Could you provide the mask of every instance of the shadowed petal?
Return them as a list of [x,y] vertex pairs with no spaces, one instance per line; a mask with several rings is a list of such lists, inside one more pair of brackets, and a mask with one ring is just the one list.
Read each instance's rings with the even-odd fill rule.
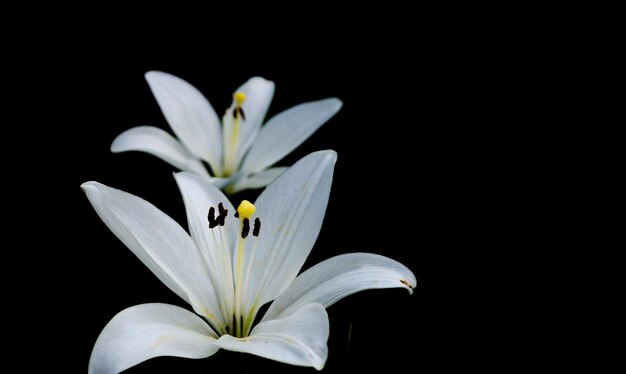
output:
[[294,365],[315,367],[318,371],[322,369],[326,361],[328,353],[327,342],[329,334],[329,325],[327,313],[320,304],[311,304],[304,306],[287,318],[262,322],[253,329],[249,337],[240,339],[225,335],[214,343],[218,346],[228,350],[247,353]]
[[[230,265],[232,246],[227,245],[235,242],[239,232],[239,222],[232,223],[227,221],[239,221],[234,217],[235,209],[221,191],[201,176],[187,172],[181,172],[174,175],[184,200],[190,232],[194,240],[204,255],[209,266],[211,278],[219,297],[223,313],[232,313],[233,307],[232,273]],[[209,229],[207,215],[211,206],[215,209],[215,216],[219,216],[218,207],[220,203],[228,212],[225,225],[219,228]]]
[[214,344],[217,336],[200,317],[182,308],[172,305],[155,303],[134,306],[126,309],[117,314],[105,327],[97,339],[90,358],[89,369],[89,374],[99,374],[118,373],[149,359],[160,356],[173,356],[196,359],[209,357],[218,351],[219,347]]
[[271,183],[286,170],[289,169],[286,167],[276,167],[253,173],[249,174],[242,178],[234,185],[233,192],[234,193],[247,189],[252,189],[265,187]]
[[130,151],[139,151],[151,154],[171,164],[179,169],[194,172],[209,178],[209,174],[204,166],[184,147],[173,137],[165,131],[156,127],[148,126],[141,126],[127,130],[116,137],[111,146],[111,151],[115,153]]
[[224,320],[219,310],[219,304],[202,254],[190,236],[175,221],[148,202],[134,195],[94,182],[86,182],[81,186],[98,215],[111,231],[168,287],[191,305],[197,313],[207,318],[218,325],[224,325]]

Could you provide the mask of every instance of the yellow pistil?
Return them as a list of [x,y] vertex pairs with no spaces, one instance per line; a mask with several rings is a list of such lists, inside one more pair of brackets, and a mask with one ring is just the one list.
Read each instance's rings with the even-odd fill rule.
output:
[[230,145],[225,158],[224,168],[224,172],[226,176],[232,175],[235,170],[235,156],[239,138],[240,124],[241,120],[245,120],[245,115],[242,106],[246,98],[245,92],[236,92],[233,96],[235,103],[235,107],[232,114],[233,115],[232,134],[230,140]]
[[241,225],[241,234],[237,244],[236,257],[235,280],[235,336],[241,337],[244,332],[243,310],[242,309],[243,295],[242,293],[244,285],[243,271],[244,251],[245,241],[250,230],[251,217],[256,212],[256,207],[247,200],[243,200],[237,209],[237,213],[240,219]]
[[236,102],[237,107],[240,108],[245,100],[246,98],[246,97],[245,93],[241,92],[238,92],[234,94],[234,98]]

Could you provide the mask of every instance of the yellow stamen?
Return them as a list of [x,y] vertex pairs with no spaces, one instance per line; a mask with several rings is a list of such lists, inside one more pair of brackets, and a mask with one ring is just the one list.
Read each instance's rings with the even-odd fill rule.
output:
[[246,97],[245,93],[241,92],[236,92],[234,95],[234,99],[236,102],[237,107],[241,107],[246,98]]
[[253,214],[254,214],[256,209],[254,205],[247,200],[243,200],[237,209],[240,219],[246,219],[244,218],[250,219]]
[[232,125],[230,139],[228,140],[226,130],[224,133],[224,143],[226,147],[227,142],[230,142],[225,155],[223,176],[229,176],[234,173],[236,168],[235,159],[238,143],[240,122],[245,120],[245,116],[242,105],[246,98],[246,94],[242,92],[236,92],[233,96],[235,102],[235,106],[230,113],[232,114]]

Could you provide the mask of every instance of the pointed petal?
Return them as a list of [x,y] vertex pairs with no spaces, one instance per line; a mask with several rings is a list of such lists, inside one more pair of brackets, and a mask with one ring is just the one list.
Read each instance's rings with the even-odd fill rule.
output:
[[326,260],[312,267],[297,277],[293,282],[272,304],[264,316],[264,320],[286,317],[298,310],[302,306],[313,302],[322,304],[326,308],[343,298],[354,293],[368,289],[393,288],[407,288],[411,294],[416,282],[414,274],[402,264],[389,258],[375,254],[363,253],[351,253],[337,256]]
[[213,287],[202,254],[190,236],[171,218],[143,199],[123,191],[111,188],[96,182],[86,182],[81,186],[98,215],[112,232],[168,287],[191,305],[197,313],[207,318],[218,326],[224,323]]
[[245,171],[257,171],[272,165],[290,153],[314,133],[320,127],[339,111],[342,105],[341,100],[334,98],[300,104],[280,113],[269,120],[263,127],[251,146],[250,150],[243,163],[241,169]]
[[234,217],[235,209],[223,193],[204,178],[195,174],[187,172],[182,172],[174,175],[184,200],[189,228],[192,236],[205,258],[210,270],[210,276],[221,301],[224,315],[232,315],[232,271],[230,266],[232,253],[231,252],[232,246],[228,243],[235,243],[238,235],[239,222],[227,223],[223,227],[209,229],[207,217],[210,207],[214,207],[218,216],[217,207],[220,202],[228,212],[227,220],[239,221]]
[[222,151],[220,123],[217,115],[211,105],[197,89],[187,82],[177,77],[167,73],[156,71],[147,72],[145,77],[166,119],[174,132],[185,146],[198,158],[206,160],[217,175],[221,174],[221,157]]
[[209,357],[218,351],[219,347],[214,344],[217,337],[207,324],[198,316],[182,308],[172,305],[155,303],[139,305],[125,309],[116,315],[105,327],[97,339],[90,358],[89,369],[89,374],[112,373],[118,373],[149,359],[160,356],[173,356],[197,359]]
[[229,335],[225,335],[216,341],[215,345],[228,350],[247,353],[294,365],[313,367],[318,370],[322,370],[326,361],[328,353],[327,342],[329,334],[329,325],[327,313],[320,304],[311,304],[304,306],[287,318],[262,322],[253,329],[249,337],[240,340]]
[[245,261],[247,267],[253,253],[252,265],[248,274],[245,305],[247,310],[255,310],[266,302],[278,296],[295,278],[311,250],[319,233],[328,201],[336,155],[335,151],[319,151],[311,154],[300,160],[265,189],[256,201],[256,215],[261,220],[260,233],[256,241],[257,249],[253,250],[254,240],[246,242]]
[[209,178],[209,174],[200,161],[199,161],[171,135],[161,129],[150,126],[141,126],[127,130],[116,137],[111,146],[111,151],[115,153],[130,151],[139,151],[151,154],[171,164],[179,169],[194,172]]
[[275,90],[275,86],[274,82],[265,79],[261,77],[254,77],[238,88],[236,92],[245,92],[246,98],[242,106],[246,120],[242,125],[240,131],[239,144],[236,154],[236,164],[238,165],[246,151],[247,151],[257,135],[272,100]]
[[248,174],[238,182],[234,185],[233,192],[234,193],[247,189],[253,189],[265,187],[271,183],[279,176],[287,170],[287,167],[276,167],[257,172]]

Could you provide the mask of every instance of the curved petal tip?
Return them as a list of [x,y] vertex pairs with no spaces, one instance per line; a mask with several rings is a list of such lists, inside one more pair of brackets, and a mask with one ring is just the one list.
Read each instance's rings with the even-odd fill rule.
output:
[[88,192],[86,191],[90,188],[96,188],[100,183],[93,181],[89,181],[81,184],[80,187],[83,192]]
[[405,287],[408,291],[411,296],[413,294],[413,290],[415,286],[411,283],[409,283],[409,281],[402,279],[400,281]]

